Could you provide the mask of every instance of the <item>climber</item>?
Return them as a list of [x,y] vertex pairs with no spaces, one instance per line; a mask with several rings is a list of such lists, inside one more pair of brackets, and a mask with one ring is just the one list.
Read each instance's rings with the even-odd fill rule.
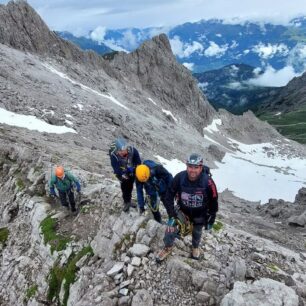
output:
[[157,222],[161,223],[161,215],[159,210],[159,206],[158,195],[163,204],[164,204],[166,193],[173,179],[172,175],[165,169],[162,165],[158,164],[151,160],[144,160],[143,164],[136,166],[136,178],[138,183],[137,186],[137,195],[138,203],[140,214],[144,213],[145,210],[144,207],[145,202],[144,199],[143,187],[145,189],[147,196],[146,198],[148,207],[150,208],[153,214],[154,218]]
[[[156,260],[160,262],[168,256],[172,251],[175,238],[180,238],[179,225],[180,221],[178,217],[177,209],[189,220],[192,226],[192,248],[191,257],[194,259],[199,259],[200,255],[200,251],[199,246],[202,234],[202,230],[205,225],[205,229],[211,229],[214,223],[218,209],[218,195],[216,186],[210,175],[208,175],[206,171],[203,171],[203,158],[197,154],[191,154],[186,162],[187,168],[186,170],[179,173],[175,176],[171,185],[167,192],[165,204],[169,218],[164,238],[165,247],[157,254]],[[174,198],[177,197],[177,208],[174,207]]]
[[111,163],[114,173],[120,182],[122,192],[123,202],[123,211],[128,212],[131,206],[135,207],[131,202],[132,192],[135,179],[135,167],[142,163],[139,154],[136,148],[128,145],[126,141],[122,138],[117,138],[111,145],[109,152]]
[[62,206],[69,208],[68,207],[67,197],[68,197],[70,205],[71,210],[72,212],[76,212],[76,208],[73,190],[74,186],[76,187],[76,191],[79,192],[81,191],[81,187],[79,182],[73,174],[68,171],[65,171],[63,167],[62,166],[58,166],[55,168],[55,172],[56,173],[52,174],[51,180],[49,185],[50,189],[50,195],[53,197],[57,197],[56,193],[55,188],[57,189]]

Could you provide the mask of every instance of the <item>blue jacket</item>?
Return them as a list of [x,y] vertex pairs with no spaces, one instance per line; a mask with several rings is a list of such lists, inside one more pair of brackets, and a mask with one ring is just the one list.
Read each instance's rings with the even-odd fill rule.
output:
[[[151,197],[155,197],[158,193],[161,198],[165,197],[167,190],[170,186],[172,182],[173,178],[171,174],[161,165],[148,160],[146,160],[142,163],[146,165],[150,168],[150,177],[148,181],[144,183],[140,183],[139,181],[136,181],[137,193],[137,198],[139,207],[144,207],[144,198],[143,187],[147,194]],[[152,163],[155,164],[156,165],[152,165]]]
[[111,164],[115,175],[116,175],[119,180],[121,180],[122,175],[127,174],[125,175],[133,176],[137,165],[141,164],[141,161],[139,153],[136,148],[129,146],[128,149],[128,156],[124,158],[121,157],[114,152],[110,153]]

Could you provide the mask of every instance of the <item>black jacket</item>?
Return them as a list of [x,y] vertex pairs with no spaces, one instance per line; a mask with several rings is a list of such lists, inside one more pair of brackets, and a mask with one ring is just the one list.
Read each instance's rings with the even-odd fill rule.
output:
[[179,173],[175,176],[170,188],[168,190],[166,197],[165,205],[169,216],[169,218],[176,217],[174,207],[174,200],[176,197],[177,204],[182,212],[188,216],[194,223],[205,224],[214,224],[216,213],[218,210],[218,195],[215,183],[207,173],[202,173],[196,181],[190,181],[186,170]]

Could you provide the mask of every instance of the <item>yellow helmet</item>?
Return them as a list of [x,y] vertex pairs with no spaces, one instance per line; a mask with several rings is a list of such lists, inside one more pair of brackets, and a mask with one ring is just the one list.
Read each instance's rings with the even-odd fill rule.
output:
[[136,168],[136,176],[138,180],[138,181],[143,183],[147,181],[149,179],[150,175],[150,171],[149,167],[143,164],[142,165],[138,165]]

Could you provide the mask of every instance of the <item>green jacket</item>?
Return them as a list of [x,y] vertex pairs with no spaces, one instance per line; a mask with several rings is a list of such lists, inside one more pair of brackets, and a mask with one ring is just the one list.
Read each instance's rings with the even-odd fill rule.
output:
[[65,176],[63,180],[59,179],[53,174],[49,185],[50,189],[50,192],[54,191],[54,187],[55,187],[60,191],[65,192],[69,190],[73,187],[73,184],[74,182],[77,187],[80,186],[79,182],[69,171],[65,171]]

